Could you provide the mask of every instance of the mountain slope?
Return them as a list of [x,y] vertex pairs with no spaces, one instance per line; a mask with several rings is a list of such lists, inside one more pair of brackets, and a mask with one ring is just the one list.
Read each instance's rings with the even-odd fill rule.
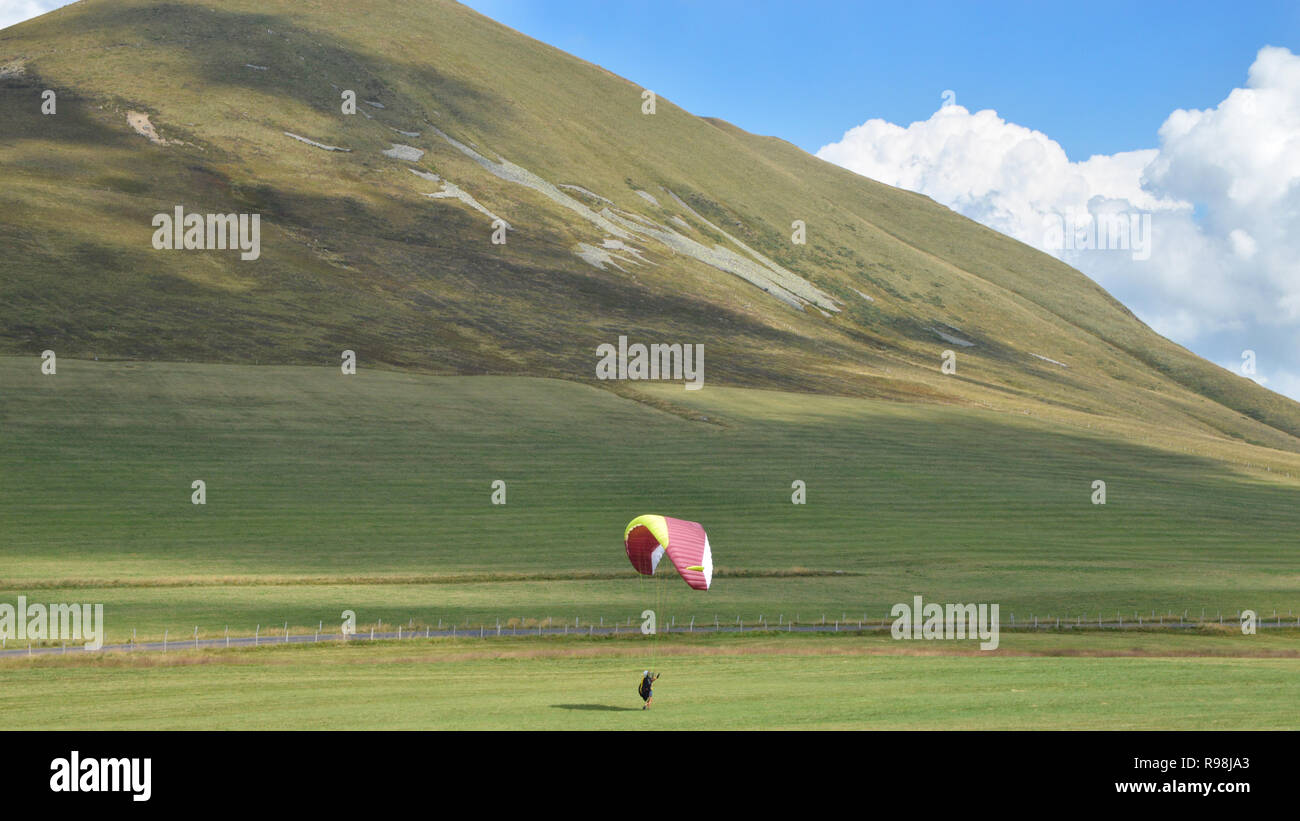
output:
[[[363,363],[447,373],[514,373],[595,382],[596,345],[618,341],[703,343],[708,383],[966,404],[1100,425],[1149,427],[1300,452],[1300,407],[1161,338],[1080,272],[923,198],[855,175],[779,141],[689,114],[660,96],[654,115],[643,114],[641,87],[450,3],[84,1],[0,33],[0,249],[0,352],[90,357],[334,365],[342,349],[356,349]],[[247,262],[231,251],[158,251],[151,246],[153,216],[181,206],[188,212],[261,214],[261,257]],[[491,242],[493,216],[510,223],[505,245]],[[938,371],[944,350],[957,353],[956,376]],[[39,112],[44,89],[58,94],[55,115]],[[793,221],[807,223],[807,245],[791,243]],[[341,92],[357,94],[357,114],[341,113]]]

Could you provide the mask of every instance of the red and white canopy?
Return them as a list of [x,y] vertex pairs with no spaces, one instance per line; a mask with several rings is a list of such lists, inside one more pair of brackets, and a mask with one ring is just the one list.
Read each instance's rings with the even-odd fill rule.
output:
[[666,554],[675,568],[690,587],[699,590],[709,590],[713,571],[713,562],[707,534],[699,523],[656,515],[643,515],[632,520],[625,530],[625,547],[629,559],[638,572],[644,575],[654,575],[661,559]]

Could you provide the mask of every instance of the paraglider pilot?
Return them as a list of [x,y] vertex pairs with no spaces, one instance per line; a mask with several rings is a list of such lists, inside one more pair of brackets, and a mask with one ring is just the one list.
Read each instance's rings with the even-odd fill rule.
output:
[[653,694],[652,688],[653,682],[659,678],[660,674],[647,670],[643,672],[643,676],[639,686],[638,692],[644,701],[643,710],[648,708],[652,702]]

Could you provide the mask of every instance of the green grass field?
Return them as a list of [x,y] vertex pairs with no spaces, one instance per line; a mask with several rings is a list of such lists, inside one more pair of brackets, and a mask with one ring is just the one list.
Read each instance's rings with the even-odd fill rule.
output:
[[[432,377],[373,371],[344,378],[335,369],[61,361],[57,376],[40,376],[35,358],[0,358],[0,419],[5,443],[0,452],[0,597],[105,603],[110,641],[182,634],[251,634],[257,625],[306,631],[355,609],[362,624],[628,619],[654,601],[655,589],[630,569],[621,545],[622,527],[636,514],[654,511],[702,521],[710,532],[720,576],[704,596],[664,581],[666,619],[884,618],[892,605],[919,593],[933,601],[999,602],[1005,619],[1179,613],[1300,612],[1294,533],[1300,532],[1300,483],[1284,474],[990,412],[733,389],[659,393],[676,414],[568,382],[502,377]],[[1091,481],[1108,481],[1107,505],[1090,504]],[[190,504],[192,480],[207,482],[207,505]],[[494,479],[507,481],[507,505],[489,503]],[[807,481],[807,505],[789,501],[794,479]]]
[[634,690],[642,668],[652,663],[646,639],[534,639],[442,640],[295,646],[223,651],[0,660],[0,729],[34,728],[213,729],[221,728],[416,729],[1084,729],[1300,729],[1293,706],[1300,695],[1300,657],[1294,635],[1255,636],[1126,634],[1122,637],[1081,634],[1004,634],[1002,649],[988,655],[954,642],[898,643],[885,636],[818,636],[679,637],[661,644],[652,664],[664,672],[651,711],[643,712]]
[[[645,403],[562,381],[508,377],[437,377],[370,370],[345,378],[333,368],[60,361],[57,376],[41,376],[36,358],[0,357],[0,516],[0,601],[102,602],[109,642],[233,634],[336,631],[342,610],[355,610],[360,624],[409,625],[632,621],[658,603],[662,620],[883,619],[894,603],[909,600],[999,602],[1003,621],[1184,612],[1195,618],[1247,608],[1288,618],[1300,605],[1293,536],[1300,531],[1300,488],[1281,462],[1239,463],[1251,449],[1202,441],[1200,454],[1162,444],[1158,436],[1082,432],[1043,420],[968,409],[733,389],[651,391]],[[440,640],[0,659],[0,727],[677,728],[1261,728],[1294,727],[1300,633],[1270,629],[1257,636],[1210,629],[1176,633],[1006,633],[997,653],[958,642],[895,642],[887,636],[667,636],[655,645],[639,637]],[[630,517],[651,510],[699,520],[708,527],[719,570],[708,594],[636,576],[622,552],[621,530]],[[641,713],[633,690],[640,668],[666,669],[653,711]],[[1108,482],[1107,505],[1089,503],[1094,478]],[[507,481],[507,505],[490,504],[492,480]],[[207,505],[192,505],[190,482],[207,481]],[[790,504],[794,479],[807,481],[807,505]]]

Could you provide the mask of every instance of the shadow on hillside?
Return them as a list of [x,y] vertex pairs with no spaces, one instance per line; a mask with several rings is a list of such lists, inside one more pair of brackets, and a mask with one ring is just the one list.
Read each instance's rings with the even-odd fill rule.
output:
[[553,708],[572,710],[601,711],[637,711],[641,708],[613,706],[600,704],[557,704],[555,705],[549,705]]
[[[135,147],[135,140],[144,140],[126,129],[114,129],[106,125],[103,119],[92,115],[85,100],[73,89],[65,89],[48,81],[30,67],[23,75],[0,80],[0,124],[0,145],[13,145],[20,141],[37,140],[81,144],[101,149]],[[41,114],[42,94],[47,88],[56,91],[56,113],[52,115]]]
[[[206,83],[288,95],[311,105],[338,112],[340,87],[356,89],[359,99],[376,99],[392,109],[399,96],[388,78],[399,77],[436,103],[437,111],[461,121],[477,121],[482,111],[507,112],[514,106],[488,90],[446,75],[425,62],[418,63],[363,53],[356,45],[333,32],[302,27],[292,15],[232,12],[221,8],[165,3],[136,8],[100,7],[88,10],[75,21],[105,32],[118,30],[138,38],[145,34],[164,47],[184,49],[196,78]],[[397,111],[413,120],[431,116],[419,103],[407,99]],[[266,70],[252,69],[251,65],[266,66]]]

